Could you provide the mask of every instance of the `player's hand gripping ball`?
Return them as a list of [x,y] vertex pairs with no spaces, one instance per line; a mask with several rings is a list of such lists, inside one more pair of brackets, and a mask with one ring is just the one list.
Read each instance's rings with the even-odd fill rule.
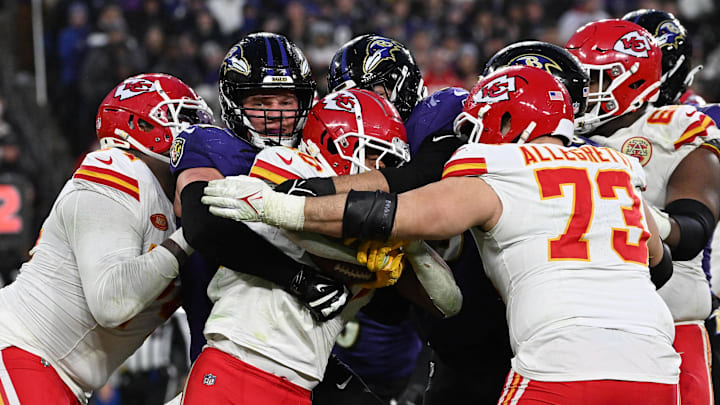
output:
[[401,240],[391,240],[386,242],[376,241],[363,241],[359,244],[356,257],[359,263],[363,264],[376,275],[376,279],[371,282],[360,285],[365,288],[379,288],[387,286],[394,285],[400,277],[405,265],[404,256],[405,254],[404,247],[408,242]]

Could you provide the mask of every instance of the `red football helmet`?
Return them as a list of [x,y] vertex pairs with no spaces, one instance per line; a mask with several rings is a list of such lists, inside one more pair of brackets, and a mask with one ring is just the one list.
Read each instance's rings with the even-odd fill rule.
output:
[[658,98],[660,84],[662,53],[655,40],[644,28],[631,22],[617,19],[610,19],[589,23],[582,27],[570,38],[565,47],[576,56],[587,70],[591,78],[591,85],[597,82],[597,88],[592,87],[588,99],[588,110],[585,115],[577,120],[579,133],[587,133],[612,119],[637,110],[646,102],[653,102]]
[[398,112],[387,100],[372,92],[354,88],[329,94],[319,101],[310,111],[302,136],[300,150],[327,164],[337,175],[353,174],[371,170],[366,164],[366,157],[373,157],[377,154],[374,168],[380,168],[379,164],[380,160],[387,166],[396,167],[410,160],[409,150],[405,128]]
[[573,135],[573,110],[571,98],[566,88],[550,74],[543,70],[523,65],[515,65],[498,69],[491,74],[480,79],[472,89],[464,104],[463,111],[454,120],[454,131],[460,135],[467,135],[470,142],[476,142],[492,144],[513,143],[523,143],[545,135],[561,136],[567,145]]
[[96,121],[96,131],[101,147],[117,147],[125,149],[134,149],[153,157],[169,163],[169,159],[165,154],[170,148],[174,138],[181,130],[190,125],[204,123],[209,124],[213,122],[213,114],[203,99],[198,96],[195,91],[180,80],[170,75],[153,73],[134,76],[125,80],[117,86],[105,97],[98,110]]

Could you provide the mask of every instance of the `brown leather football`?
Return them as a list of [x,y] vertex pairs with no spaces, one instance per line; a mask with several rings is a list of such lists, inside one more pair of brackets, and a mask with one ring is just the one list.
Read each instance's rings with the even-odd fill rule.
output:
[[323,258],[315,255],[311,255],[312,260],[320,269],[323,273],[337,280],[349,285],[368,282],[375,280],[376,275],[364,266],[352,264],[335,260]]

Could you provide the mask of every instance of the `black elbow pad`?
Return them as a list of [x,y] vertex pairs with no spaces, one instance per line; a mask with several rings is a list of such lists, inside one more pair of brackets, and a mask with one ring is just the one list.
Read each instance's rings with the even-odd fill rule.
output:
[[347,196],[343,219],[342,234],[344,238],[355,237],[370,240],[386,240],[391,236],[397,205],[397,194],[388,193],[380,191],[371,192],[369,191],[359,191],[351,190]]
[[665,207],[665,211],[677,222],[680,228],[680,239],[678,244],[672,250],[672,255],[675,260],[681,261],[690,260],[699,254],[706,245],[712,236],[715,229],[716,222],[712,213],[708,207],[698,201],[690,199],[679,199],[670,203]]
[[654,266],[650,266],[650,274],[652,283],[656,286],[656,289],[660,289],[670,278],[673,272],[672,255],[670,250],[668,246],[664,243],[662,243],[663,247],[663,255],[661,260],[658,264]]

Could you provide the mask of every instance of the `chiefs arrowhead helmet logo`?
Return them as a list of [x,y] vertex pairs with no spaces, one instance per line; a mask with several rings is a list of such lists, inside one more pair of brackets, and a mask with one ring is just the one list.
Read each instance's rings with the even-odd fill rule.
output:
[[113,97],[119,98],[121,101],[141,94],[158,91],[156,90],[155,83],[146,79],[138,78],[132,78],[125,81],[122,85],[118,86]]
[[321,101],[325,104],[324,109],[331,110],[348,112],[349,113],[354,113],[356,108],[360,108],[360,104],[355,95],[351,93],[343,91],[339,91],[334,97],[327,97]]
[[648,58],[651,48],[650,43],[650,39],[646,36],[637,31],[630,31],[622,36],[615,44],[613,48],[616,51],[637,57]]
[[502,101],[509,100],[511,92],[516,92],[516,87],[515,76],[502,75],[494,79],[485,85],[474,95],[473,100],[476,103],[492,103]]

